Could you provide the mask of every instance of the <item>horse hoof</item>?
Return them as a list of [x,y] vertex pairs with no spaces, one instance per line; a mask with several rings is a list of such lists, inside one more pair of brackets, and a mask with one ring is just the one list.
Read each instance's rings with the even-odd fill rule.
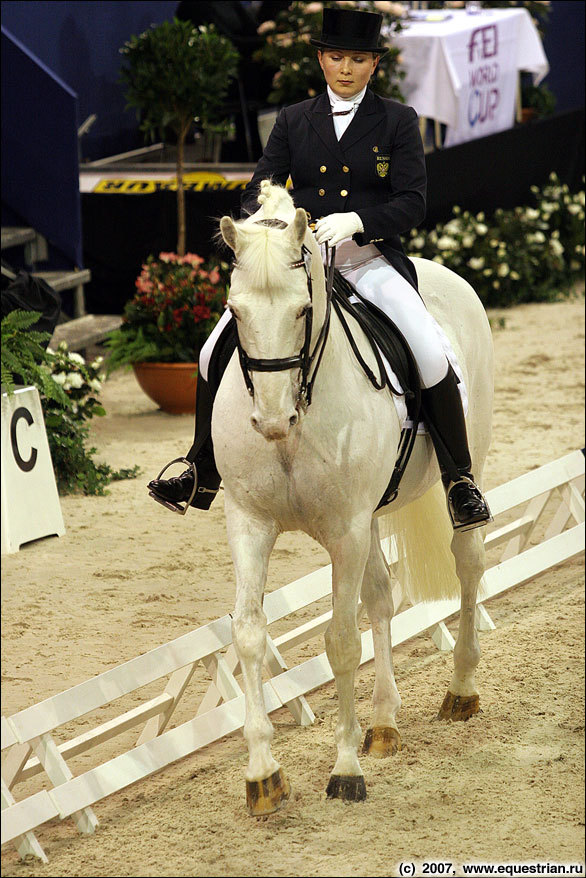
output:
[[442,720],[465,721],[475,714],[479,712],[480,708],[479,703],[479,695],[465,696],[457,696],[448,691],[444,699],[437,718]]
[[256,817],[271,814],[283,807],[290,795],[290,785],[282,771],[278,769],[274,774],[263,780],[257,781],[246,781],[246,794],[247,808],[250,815]]
[[386,758],[401,750],[401,741],[399,731],[393,727],[380,726],[367,729],[362,751],[363,755],[369,755],[378,758]]
[[366,789],[363,775],[353,776],[347,776],[331,775],[326,791],[328,798],[339,798],[345,801],[363,801],[366,797]]

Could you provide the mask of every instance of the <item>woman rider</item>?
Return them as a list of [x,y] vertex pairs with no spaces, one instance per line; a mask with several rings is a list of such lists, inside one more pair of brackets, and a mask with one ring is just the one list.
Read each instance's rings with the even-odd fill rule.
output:
[[[467,529],[485,524],[491,519],[487,503],[473,481],[463,408],[455,374],[449,365],[435,324],[418,293],[416,270],[404,252],[399,237],[422,222],[425,211],[426,177],[423,147],[416,112],[399,102],[377,96],[367,86],[385,49],[379,45],[382,15],[352,9],[328,7],[323,10],[322,34],[313,40],[328,89],[322,95],[282,109],[255,172],[243,194],[242,209],[250,215],[258,209],[259,184],[264,178],[283,185],[291,175],[293,201],[318,220],[314,232],[318,243],[336,247],[336,266],[364,297],[384,311],[404,334],[416,359],[422,386],[422,408],[430,427],[447,494],[448,508],[455,529]],[[235,345],[231,314],[227,310],[201,351],[196,406],[196,436],[187,458],[197,466],[197,490],[190,505],[208,509],[221,480],[215,466],[211,436],[212,397],[207,381],[216,387]],[[151,497],[180,512],[179,503],[188,501],[194,488],[193,468],[175,478],[150,481]]]

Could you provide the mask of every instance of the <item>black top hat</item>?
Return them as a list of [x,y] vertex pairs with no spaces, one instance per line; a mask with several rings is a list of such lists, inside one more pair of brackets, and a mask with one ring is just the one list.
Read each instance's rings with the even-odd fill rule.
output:
[[311,44],[321,49],[338,49],[350,51],[371,52],[382,55],[388,51],[387,47],[379,45],[380,30],[382,22],[382,15],[358,10],[327,7],[323,9],[322,33],[319,38],[310,39]]

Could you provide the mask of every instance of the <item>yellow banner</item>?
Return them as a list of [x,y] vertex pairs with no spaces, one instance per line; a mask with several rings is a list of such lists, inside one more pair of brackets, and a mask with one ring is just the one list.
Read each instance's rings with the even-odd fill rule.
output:
[[[166,180],[152,180],[137,178],[111,178],[98,181],[92,191],[101,194],[125,194],[134,195],[149,194],[164,190],[177,191],[177,179],[173,178]],[[191,172],[184,175],[184,189],[194,191],[235,190],[243,190],[250,180],[246,179],[229,180],[220,174],[209,172]]]

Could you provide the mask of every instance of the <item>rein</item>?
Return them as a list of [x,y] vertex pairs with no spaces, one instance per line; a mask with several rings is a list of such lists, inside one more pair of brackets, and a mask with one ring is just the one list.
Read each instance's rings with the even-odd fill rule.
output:
[[[305,333],[303,347],[298,355],[281,358],[254,358],[249,356],[243,348],[238,331],[236,335],[240,363],[247,389],[250,395],[254,398],[254,385],[250,373],[255,371],[266,372],[283,371],[296,368],[300,369],[301,377],[297,403],[305,409],[311,404],[314,383],[322,358],[329,332],[333,289],[335,253],[335,247],[330,249],[326,243],[326,314],[312,353],[310,351],[313,322],[313,291],[311,273],[311,251],[303,244],[301,250],[301,258],[287,266],[291,269],[305,268],[310,304],[305,314]],[[258,220],[256,224],[283,229],[287,227],[287,223],[275,218]],[[237,263],[233,261],[233,267],[238,267]]]
[[[398,396],[399,391],[392,387],[377,346],[359,314],[352,312],[367,337],[375,357],[380,378],[376,377],[362,356],[342,312],[342,308],[349,309],[343,295],[337,294],[334,300],[335,247],[330,248],[326,242],[326,314],[312,353],[310,349],[313,321],[313,291],[311,273],[311,251],[303,244],[301,250],[301,259],[288,265],[290,269],[305,268],[310,304],[305,315],[305,334],[303,347],[298,355],[281,358],[253,358],[248,356],[241,343],[236,323],[236,340],[240,363],[246,386],[250,395],[254,398],[254,386],[250,372],[275,372],[298,368],[301,374],[297,405],[306,410],[311,403],[314,383],[324,352],[330,326],[332,302],[353,351],[371,383],[378,391],[387,387]],[[401,433],[396,462],[387,488],[377,508],[389,504],[397,497],[399,485],[410,457],[416,438],[421,402],[418,384],[411,410],[412,427],[404,427]],[[283,229],[288,225],[280,219],[272,218],[257,221],[258,224]],[[354,294],[364,301],[355,289]],[[233,267],[239,267],[234,260]]]

